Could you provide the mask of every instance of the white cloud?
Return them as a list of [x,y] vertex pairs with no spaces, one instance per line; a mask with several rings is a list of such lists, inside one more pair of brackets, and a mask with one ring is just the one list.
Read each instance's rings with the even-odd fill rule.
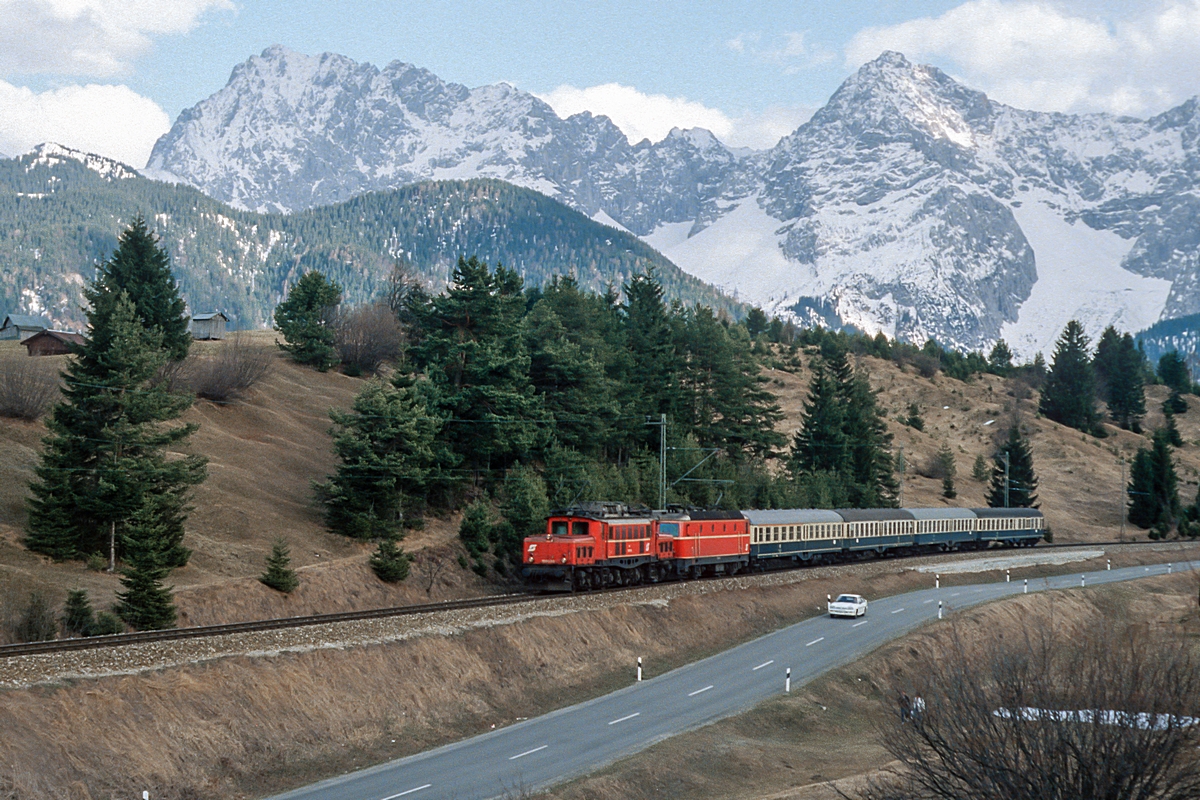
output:
[[765,36],[759,32],[745,32],[726,42],[726,46],[731,50],[780,67],[786,75],[797,74],[806,66],[825,64],[836,58],[834,52],[819,44],[810,43],[807,32],[801,31],[790,31],[771,36]]
[[903,52],[911,59],[934,63],[999,100],[1023,108],[1072,112],[1099,111],[1128,114],[1150,114],[1198,93],[1197,68],[1200,64],[1200,0],[1167,0],[1150,4],[1131,4],[1121,17],[1110,19],[1085,14],[1045,0],[971,0],[936,17],[919,18],[891,26],[862,29],[846,47],[847,62],[853,68],[887,49]]
[[73,148],[114,158],[137,168],[144,166],[156,140],[169,129],[171,123],[167,114],[154,102],[121,85],[100,85],[72,86],[38,93],[0,81],[0,152],[19,154],[42,142],[51,141]]
[[132,60],[149,49],[154,35],[186,33],[194,28],[209,10],[234,10],[231,0],[0,0],[0,73],[59,74],[109,76],[127,71]]
[[539,97],[550,105],[558,115],[564,118],[585,111],[608,117],[626,136],[632,144],[648,138],[652,142],[660,141],[675,127],[683,129],[698,127],[709,130],[726,145],[759,149],[773,146],[777,141],[811,116],[813,110],[805,108],[773,107],[761,113],[734,118],[719,110],[685,98],[643,93],[635,88],[613,83],[584,88],[563,85]]

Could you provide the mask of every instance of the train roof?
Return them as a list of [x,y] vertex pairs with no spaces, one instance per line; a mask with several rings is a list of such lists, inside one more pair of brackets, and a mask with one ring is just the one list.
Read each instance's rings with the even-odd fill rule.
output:
[[909,521],[915,518],[910,509],[900,509],[880,508],[878,509],[838,509],[837,513],[847,522],[896,521]]
[[764,510],[755,509],[742,511],[743,516],[753,525],[772,525],[795,524],[828,523],[840,523],[844,520],[834,511],[822,509],[784,509]]
[[1039,509],[1032,508],[976,508],[972,509],[979,518],[1009,518],[1013,517],[1024,518],[1032,517],[1039,518],[1043,516]]
[[944,507],[942,508],[910,508],[906,509],[916,520],[973,519],[977,516],[972,508]]
[[596,501],[589,501],[561,509],[556,509],[551,512],[551,516],[560,517],[580,517],[599,520],[622,520],[629,519],[648,520],[652,515],[651,509],[643,506],[631,506],[618,502]]

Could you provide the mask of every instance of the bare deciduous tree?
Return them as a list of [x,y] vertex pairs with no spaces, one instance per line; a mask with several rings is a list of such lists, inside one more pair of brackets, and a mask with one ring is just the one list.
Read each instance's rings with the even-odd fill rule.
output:
[[941,653],[920,657],[909,675],[894,686],[924,698],[924,711],[903,722],[898,714],[881,728],[882,744],[903,766],[859,793],[862,800],[936,799],[1009,800],[1039,799],[1172,800],[1200,797],[1200,763],[1195,752],[1200,741],[1200,672],[1187,644],[1179,638],[1148,635],[1143,628],[1111,621],[1070,630],[1033,627],[972,646],[955,631]]
[[46,413],[59,395],[60,374],[57,366],[35,358],[10,358],[0,360],[0,416],[31,420],[36,420]]
[[384,361],[395,361],[400,357],[403,341],[403,331],[395,313],[383,302],[355,308],[338,316],[334,323],[335,343],[339,356],[348,374],[375,373]]
[[184,383],[199,397],[219,403],[227,402],[243,393],[268,375],[274,362],[275,354],[271,349],[251,344],[247,338],[235,333],[232,338],[221,344],[213,357],[189,357],[184,368]]

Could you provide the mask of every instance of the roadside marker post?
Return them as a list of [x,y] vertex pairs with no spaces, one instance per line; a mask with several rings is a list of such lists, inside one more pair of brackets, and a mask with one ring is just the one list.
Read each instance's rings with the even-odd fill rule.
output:
[[1168,566],[1167,573],[1170,574],[1172,573],[1173,564],[1169,561]]
[[1082,574],[1081,575],[1081,587],[1086,587],[1086,575]]
[[785,692],[790,694],[791,674],[791,669],[789,666],[786,670],[785,685]]
[[935,575],[935,589],[940,589],[940,574],[936,574],[938,575]]
[[1106,559],[1106,567],[1107,571],[1111,571],[1111,559]]
[[642,681],[642,657],[637,657],[637,681],[640,682]]
[[1026,594],[1028,593],[1028,578],[1024,579],[1024,588],[1023,593]]
[[1006,569],[1006,583],[1011,582],[1011,578],[1010,569]]
[[943,604],[941,600],[938,600],[938,618],[940,621],[943,617]]

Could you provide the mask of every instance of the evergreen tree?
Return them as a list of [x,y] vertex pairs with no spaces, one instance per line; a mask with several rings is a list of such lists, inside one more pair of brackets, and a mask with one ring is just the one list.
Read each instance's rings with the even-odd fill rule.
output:
[[1172,390],[1162,405],[1164,414],[1175,414],[1186,413],[1188,409],[1188,404],[1181,394],[1177,390]]
[[954,482],[956,475],[956,467],[954,454],[948,443],[944,443],[936,455],[942,476],[942,496],[947,499],[954,499],[957,495]]
[[167,563],[169,530],[173,524],[173,508],[169,498],[150,497],[134,514],[123,531],[124,557],[127,564],[120,581],[124,591],[116,593],[118,602],[114,608],[118,616],[137,630],[153,630],[175,627],[176,616],[171,587],[164,586],[163,582],[171,570]]
[[273,542],[272,551],[266,562],[266,571],[258,578],[263,584],[282,593],[289,594],[297,588],[299,582],[296,573],[290,566],[290,550],[286,541],[281,536]]
[[988,370],[995,374],[1003,376],[1008,374],[1014,369],[1012,352],[1004,339],[998,339],[996,343],[993,347],[988,357]]
[[919,406],[915,401],[909,404],[907,415],[903,421],[905,425],[919,431],[924,431],[924,421],[920,414]]
[[1169,402],[1164,402],[1163,406],[1164,420],[1163,430],[1169,444],[1175,447],[1181,447],[1184,443],[1176,422],[1175,414]]
[[973,464],[972,471],[972,478],[980,483],[988,480],[990,473],[986,460],[982,454],[976,456],[976,458]]
[[[630,413],[635,416],[656,418],[665,413],[670,420],[676,418],[676,403],[679,397],[676,381],[679,370],[679,355],[676,350],[672,322],[663,299],[664,291],[655,272],[635,276],[624,288],[626,299],[624,308],[627,346],[631,361],[630,374],[635,394],[631,404]],[[641,439],[647,444],[657,444],[657,431],[644,426]]]
[[170,500],[170,512],[163,511],[161,533],[171,540],[169,567],[186,563],[188,552],[181,544],[188,489],[205,479],[205,459],[198,456],[166,459],[165,448],[180,443],[196,430],[196,425],[165,426],[191,404],[190,396],[172,393],[153,377],[166,358],[158,329],[145,330],[124,290],[115,294],[96,283],[88,291],[89,335],[64,370],[63,400],[54,409],[46,425],[50,432],[33,482],[25,544],[31,549],[59,559],[106,550],[114,570],[123,526],[153,496]]
[[[1021,431],[1019,423],[1010,428],[1007,440],[1001,445],[993,460],[992,477],[987,497],[988,507],[1036,508],[1038,480],[1034,471],[1030,444]],[[1006,473],[1008,478],[1007,493],[1005,481]]]
[[[545,531],[545,521],[550,511],[545,483],[535,470],[518,464],[507,476],[503,488],[501,510],[505,521],[490,528],[489,536],[493,543],[498,560],[507,559],[513,566],[521,564],[521,544],[525,537],[537,535]],[[497,564],[498,572],[505,568]]]
[[415,384],[406,375],[398,374],[392,383],[380,380],[370,381],[355,399],[350,412],[330,411],[334,450],[340,462],[333,477],[316,487],[319,500],[324,504],[326,524],[331,531],[360,539],[393,538],[407,522],[419,517],[427,490],[438,479],[439,453],[434,441],[442,427],[442,421],[429,413]]
[[761,308],[755,307],[749,311],[745,320],[745,326],[751,339],[755,339],[758,335],[767,331],[770,324],[766,315]]
[[77,589],[69,592],[66,601],[62,618],[62,625],[68,635],[78,637],[92,636],[95,625],[94,612],[86,590]]
[[822,474],[842,484],[849,504],[855,507],[895,507],[898,487],[893,471],[894,463],[889,451],[891,438],[866,375],[852,370],[845,352],[834,352],[829,360],[814,361],[809,396],[804,405],[801,428],[794,437],[788,466],[794,476],[811,478]]
[[1130,334],[1120,335],[1110,325],[1103,333],[1098,344],[1094,365],[1101,396],[1108,405],[1111,417],[1123,429],[1140,432],[1140,422],[1145,413],[1144,388],[1144,357]]
[[35,591],[30,594],[28,603],[18,617],[14,630],[15,639],[19,642],[30,642],[49,641],[57,638],[57,623],[49,603],[41,592]]
[[118,246],[109,259],[98,268],[93,290],[115,295],[123,291],[128,295],[144,328],[158,331],[160,344],[172,361],[182,360],[188,353],[192,339],[185,305],[172,274],[168,253],[159,244],[157,237],[147,229],[144,219],[140,216],[118,237]]
[[296,362],[316,367],[319,371],[325,371],[339,362],[332,322],[342,298],[342,286],[329,280],[321,272],[311,271],[305,273],[289,292],[286,299],[274,310],[275,329],[283,334],[285,342],[279,347],[289,353]]
[[1173,350],[1165,353],[1159,359],[1157,372],[1158,380],[1178,394],[1186,394],[1192,392],[1192,383],[1190,373],[1185,360],[1177,351]]
[[425,372],[431,382],[438,414],[448,420],[444,438],[467,466],[477,471],[502,468],[527,455],[544,441],[544,409],[529,379],[530,359],[521,330],[525,306],[520,276],[502,266],[491,271],[486,263],[473,258],[458,261],[449,290],[431,301],[422,322],[425,334],[412,350],[413,363]]
[[1057,343],[1050,372],[1042,391],[1039,409],[1048,418],[1067,426],[1086,432],[1098,431],[1098,417],[1095,407],[1096,402],[1095,379],[1089,356],[1089,343],[1080,324],[1073,319],[1068,324]]
[[1178,478],[1173,464],[1171,447],[1165,429],[1155,431],[1150,449],[1140,447],[1131,466],[1129,487],[1129,521],[1143,529],[1154,527],[1167,528],[1178,515],[1180,508],[1178,493]]
[[409,576],[411,557],[398,547],[396,541],[391,538],[385,538],[380,541],[377,549],[368,562],[372,569],[381,580],[390,583],[396,583],[404,580]]

